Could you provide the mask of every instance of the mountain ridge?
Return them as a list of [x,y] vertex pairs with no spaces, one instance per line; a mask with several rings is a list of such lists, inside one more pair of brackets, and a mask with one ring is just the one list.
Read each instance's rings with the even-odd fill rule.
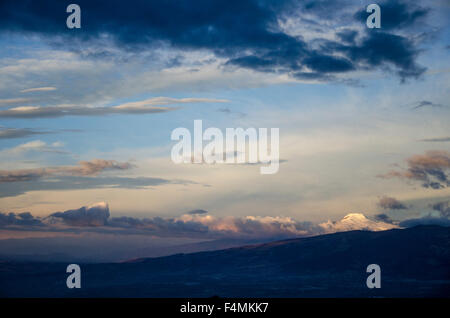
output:
[[[450,297],[450,228],[430,225],[404,229],[395,229],[384,231],[349,231],[304,238],[297,238],[220,250],[142,259],[123,263],[81,264],[82,289],[68,289],[65,284],[67,276],[64,263],[0,263],[0,295],[8,297],[209,297],[213,296],[228,297]],[[369,264],[378,264],[381,268],[382,289],[369,289],[366,285],[367,274],[366,269]]]

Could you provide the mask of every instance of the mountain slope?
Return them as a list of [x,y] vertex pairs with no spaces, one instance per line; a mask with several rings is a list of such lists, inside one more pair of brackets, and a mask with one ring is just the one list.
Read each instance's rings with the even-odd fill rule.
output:
[[[0,263],[0,293],[4,296],[23,296],[60,297],[64,296],[91,297],[208,297],[214,295],[244,297],[363,297],[378,296],[397,297],[450,296],[450,227],[420,226],[402,230],[397,229],[377,232],[361,231],[351,231],[313,237],[280,241],[270,243],[223,250],[136,260],[125,263],[95,264],[82,265],[82,289],[70,290],[65,287],[65,264],[37,263]],[[375,290],[366,288],[366,266],[373,263],[381,265],[382,288]]]

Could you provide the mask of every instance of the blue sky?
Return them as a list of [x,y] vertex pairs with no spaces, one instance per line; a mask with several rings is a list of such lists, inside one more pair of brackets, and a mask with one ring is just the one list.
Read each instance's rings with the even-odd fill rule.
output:
[[[237,220],[279,226],[291,222],[300,228],[286,233],[299,236],[302,228],[297,222],[337,222],[348,213],[362,213],[374,221],[397,226],[404,220],[433,216],[440,223],[444,215],[432,205],[449,200],[450,125],[449,82],[450,8],[447,1],[381,1],[382,29],[368,29],[365,24],[367,1],[248,1],[233,5],[226,1],[169,2],[136,1],[132,7],[116,0],[107,5],[80,0],[82,28],[70,30],[65,25],[65,3],[46,1],[31,5],[24,1],[4,1],[0,6],[0,87],[0,212],[7,213],[31,212],[35,217],[44,218],[54,212],[74,209],[97,202],[108,202],[111,215],[141,218],[174,218],[180,222],[207,225],[210,231],[238,231]],[[178,127],[193,129],[194,119],[202,119],[204,127],[280,128],[280,156],[283,162],[277,175],[259,175],[259,168],[251,165],[176,165],[170,160],[171,132]],[[107,113],[111,108],[131,102],[141,103],[144,110],[138,113]],[[187,218],[185,213],[198,208],[207,211],[207,215]],[[402,204],[382,205],[383,198],[389,198]],[[79,161],[90,162],[95,168],[88,168]],[[99,112],[95,115],[83,114],[93,109]],[[61,117],[61,110],[70,111],[69,115]]]

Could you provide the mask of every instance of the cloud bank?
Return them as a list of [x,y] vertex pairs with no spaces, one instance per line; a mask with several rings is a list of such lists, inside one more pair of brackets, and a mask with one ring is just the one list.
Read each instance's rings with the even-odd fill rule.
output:
[[397,228],[397,226],[386,222],[371,220],[359,213],[348,214],[341,221],[329,221],[318,224],[298,221],[291,218],[278,216],[274,217],[268,216],[216,217],[203,210],[197,210],[189,212],[178,217],[166,218],[159,217],[145,218],[138,218],[125,216],[117,217],[111,217],[108,205],[104,201],[87,207],[53,213],[46,217],[38,218],[28,213],[22,214],[1,214],[1,225],[4,229],[26,231],[63,232],[81,232],[112,233],[128,235],[133,234],[142,234],[160,237],[185,237],[207,239],[222,239],[226,238],[247,239],[277,239],[293,237],[299,237],[354,230],[364,230],[377,231]]

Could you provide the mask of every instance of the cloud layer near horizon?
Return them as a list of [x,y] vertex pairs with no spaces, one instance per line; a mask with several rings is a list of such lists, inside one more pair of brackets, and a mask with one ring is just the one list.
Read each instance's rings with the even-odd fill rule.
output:
[[357,230],[369,230],[376,231],[397,228],[397,226],[392,224],[368,219],[362,214],[357,213],[349,214],[339,221],[316,224],[309,222],[300,222],[289,217],[275,216],[214,217],[204,210],[191,211],[178,217],[168,218],[156,217],[143,219],[125,216],[119,217],[110,217],[109,207],[106,203],[102,202],[78,209],[53,213],[46,217],[35,217],[28,213],[19,213],[0,214],[0,228],[18,231],[67,232],[86,232],[128,234],[145,234],[161,237],[184,237],[210,239],[229,238],[268,238],[273,239],[309,236],[342,231]]

